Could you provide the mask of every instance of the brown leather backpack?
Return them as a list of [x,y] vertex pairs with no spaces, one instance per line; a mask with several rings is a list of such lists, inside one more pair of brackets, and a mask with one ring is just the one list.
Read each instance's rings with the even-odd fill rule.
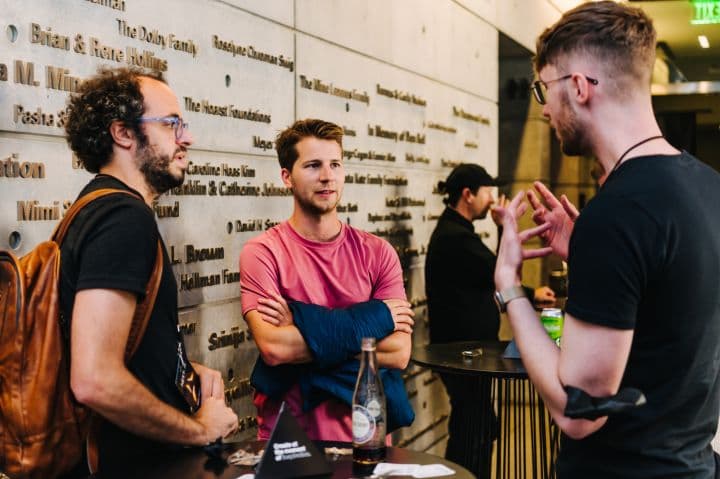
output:
[[[89,461],[97,460],[96,445],[88,440],[91,412],[76,401],[70,389],[69,376],[69,342],[64,337],[60,322],[59,282],[60,274],[60,246],[73,219],[82,208],[97,198],[112,194],[135,194],[124,190],[114,189],[100,189],[84,196],[74,203],[53,233],[51,240],[41,243],[19,260],[10,252],[0,250],[0,469],[13,478],[49,479],[67,472],[80,462],[82,455],[82,449],[87,440]],[[147,325],[154,304],[162,274],[162,246],[158,240],[158,252],[153,271],[147,286],[145,299],[136,309],[126,347],[125,356],[126,363],[138,347]]]

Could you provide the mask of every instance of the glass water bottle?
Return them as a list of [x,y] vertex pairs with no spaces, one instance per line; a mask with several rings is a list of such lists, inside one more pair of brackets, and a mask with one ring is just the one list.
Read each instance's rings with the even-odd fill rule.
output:
[[386,451],[386,401],[377,363],[375,338],[363,338],[361,345],[361,362],[352,402],[353,461],[353,470],[358,473],[372,473],[375,465],[384,460]]

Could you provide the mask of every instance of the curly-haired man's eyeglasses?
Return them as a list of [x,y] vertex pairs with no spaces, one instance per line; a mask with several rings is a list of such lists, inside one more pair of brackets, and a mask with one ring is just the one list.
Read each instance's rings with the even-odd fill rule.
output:
[[172,127],[173,128],[176,140],[178,140],[182,137],[184,130],[189,127],[188,123],[182,120],[182,118],[175,116],[168,116],[164,117],[143,117],[139,118],[139,122],[159,122]]
[[[547,85],[551,83],[559,81],[566,80],[572,77],[572,73],[558,78],[546,81],[540,80],[535,80],[530,88],[537,102],[541,105],[546,105],[546,97]],[[585,76],[585,77],[591,84],[596,85],[600,82],[596,79]]]

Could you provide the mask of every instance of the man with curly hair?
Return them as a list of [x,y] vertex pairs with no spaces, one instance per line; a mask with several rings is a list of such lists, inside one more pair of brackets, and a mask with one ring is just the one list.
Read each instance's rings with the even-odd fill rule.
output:
[[[190,445],[205,445],[231,433],[237,427],[237,416],[225,405],[223,382],[219,372],[188,361],[182,337],[178,330],[176,283],[164,244],[162,248],[163,269],[160,286],[147,328],[136,352],[128,364],[124,363],[124,351],[136,307],[142,299],[156,259],[160,236],[151,206],[155,198],[169,189],[182,184],[187,166],[187,149],[194,141],[181,116],[177,98],[161,77],[129,69],[103,70],[83,84],[79,92],[70,99],[66,129],[68,143],[86,171],[97,174],[80,193],[79,198],[101,188],[114,188],[129,191],[135,195],[116,194],[96,200],[83,210],[71,226],[61,250],[61,309],[65,318],[70,318],[71,370],[71,388],[77,400],[105,418],[99,433],[99,466],[104,469],[113,469],[140,455]],[[199,398],[182,394],[184,390],[200,385]],[[194,371],[199,379],[195,384],[182,384]]]

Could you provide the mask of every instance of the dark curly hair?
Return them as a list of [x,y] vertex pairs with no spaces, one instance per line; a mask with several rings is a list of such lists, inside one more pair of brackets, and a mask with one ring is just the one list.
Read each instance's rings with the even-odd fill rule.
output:
[[584,3],[564,13],[558,22],[544,31],[537,41],[534,62],[535,71],[539,72],[548,64],[556,65],[564,56],[576,53],[587,53],[609,72],[608,77],[618,83],[617,88],[627,87],[620,80],[622,76],[641,80],[649,85],[655,57],[656,35],[652,20],[639,8],[608,0],[603,1]]
[[144,100],[140,86],[140,77],[146,77],[165,82],[160,74],[148,73],[132,68],[119,68],[113,69],[104,67],[98,70],[98,74],[84,81],[76,94],[70,98],[67,110],[68,115],[65,125],[68,144],[84,168],[91,173],[96,173],[110,161],[114,141],[110,133],[110,126],[113,121],[120,121],[135,133],[141,145],[146,143],[146,138],[140,127],[139,118],[144,114]]
[[333,123],[318,119],[305,119],[297,121],[292,125],[278,134],[275,141],[275,145],[281,167],[291,171],[294,164],[298,157],[298,153],[295,146],[298,142],[307,137],[313,137],[324,140],[332,140],[338,143],[342,149],[343,128]]

